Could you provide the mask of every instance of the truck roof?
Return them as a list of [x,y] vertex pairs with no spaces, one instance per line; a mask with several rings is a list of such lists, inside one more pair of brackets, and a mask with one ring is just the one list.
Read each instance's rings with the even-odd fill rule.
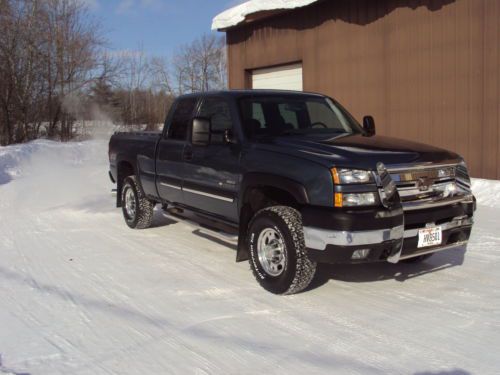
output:
[[247,96],[265,96],[272,95],[295,96],[313,96],[324,97],[324,95],[317,93],[297,91],[287,90],[263,89],[259,89],[253,90],[246,89],[244,90],[222,90],[214,91],[198,92],[182,95],[178,98],[198,97],[213,96],[222,96],[236,98]]

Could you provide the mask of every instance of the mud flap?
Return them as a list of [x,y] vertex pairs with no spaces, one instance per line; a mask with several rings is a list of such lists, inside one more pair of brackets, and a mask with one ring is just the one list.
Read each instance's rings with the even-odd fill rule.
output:
[[241,262],[246,261],[249,259],[249,255],[245,239],[244,237],[240,235],[238,239],[237,251],[236,256],[236,262]]

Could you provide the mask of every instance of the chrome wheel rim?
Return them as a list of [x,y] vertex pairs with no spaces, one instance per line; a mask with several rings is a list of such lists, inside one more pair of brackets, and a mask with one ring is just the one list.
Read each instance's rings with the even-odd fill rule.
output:
[[264,271],[269,275],[275,277],[281,275],[284,271],[286,263],[285,248],[285,243],[281,234],[273,228],[265,228],[259,235],[257,243],[257,249],[259,261]]
[[134,193],[132,189],[128,188],[125,193],[125,208],[127,215],[130,219],[134,219],[136,214],[136,202]]

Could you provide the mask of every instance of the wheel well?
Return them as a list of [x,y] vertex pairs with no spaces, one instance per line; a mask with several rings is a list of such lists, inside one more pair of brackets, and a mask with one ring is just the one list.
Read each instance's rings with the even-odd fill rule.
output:
[[122,161],[118,164],[117,171],[117,201],[116,203],[117,207],[121,207],[122,204],[121,199],[121,195],[123,184],[124,179],[129,176],[134,175],[135,173],[134,169],[131,163],[126,161]]
[[263,208],[274,205],[279,205],[290,206],[295,208],[299,208],[299,204],[292,194],[287,191],[286,190],[271,186],[250,187],[245,193],[243,199],[244,204],[248,204],[252,209],[255,212]]
[[245,242],[249,224],[255,213],[264,208],[276,205],[280,205],[292,207],[300,210],[300,205],[293,195],[286,190],[271,186],[255,186],[247,189],[244,194],[240,211],[239,230],[238,248],[237,253],[237,261],[243,261],[248,259],[248,254]]

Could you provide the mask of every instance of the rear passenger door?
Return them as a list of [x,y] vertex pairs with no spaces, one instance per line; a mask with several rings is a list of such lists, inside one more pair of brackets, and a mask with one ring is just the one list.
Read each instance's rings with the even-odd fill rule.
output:
[[189,143],[186,147],[185,158],[183,191],[186,204],[195,208],[233,221],[237,221],[237,197],[241,176],[239,162],[241,146],[239,142],[226,142],[225,132],[231,132],[235,140],[236,134],[233,128],[233,116],[229,102],[225,98],[217,97],[206,97],[202,102],[197,116],[209,119],[211,123],[211,143],[206,146],[199,146]]
[[159,197],[166,201],[173,203],[183,203],[182,185],[183,167],[190,126],[199,100],[193,96],[177,100],[175,107],[167,120],[165,129],[161,139],[158,145],[156,165],[156,184]]

